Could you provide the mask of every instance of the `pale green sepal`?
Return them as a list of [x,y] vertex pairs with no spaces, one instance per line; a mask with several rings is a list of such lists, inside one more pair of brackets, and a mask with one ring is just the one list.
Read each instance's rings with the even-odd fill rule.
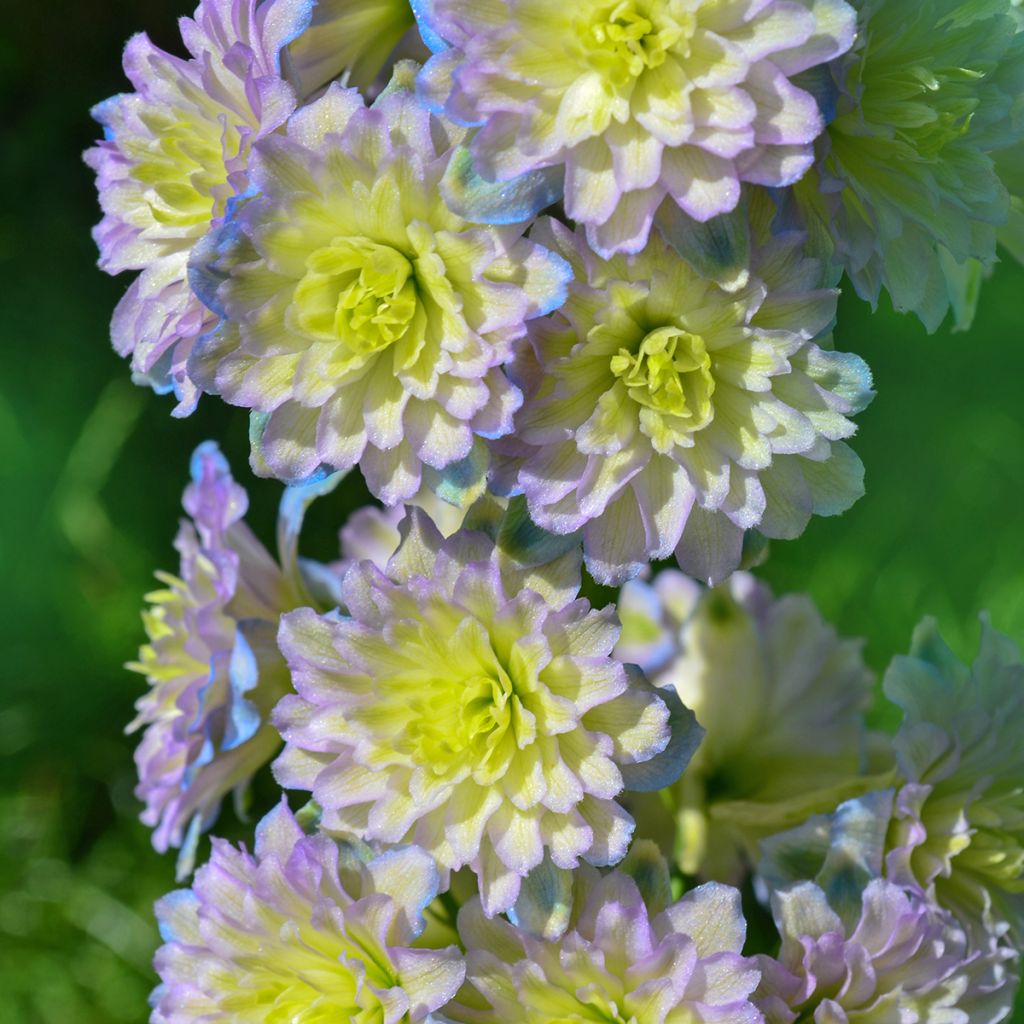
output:
[[959,264],[946,247],[939,246],[937,250],[940,265],[946,281],[948,294],[954,317],[953,330],[960,332],[969,330],[973,323],[980,299],[981,288],[986,275],[985,267],[979,260],[971,258]]
[[298,555],[299,538],[306,513],[310,505],[317,499],[333,492],[343,479],[348,475],[348,471],[329,473],[321,468],[304,481],[286,486],[281,498],[277,526],[277,542],[280,565],[292,589],[297,604],[315,604],[315,597],[307,586]]
[[256,476],[264,478],[274,478],[275,474],[264,459],[262,454],[263,438],[270,419],[270,414],[253,410],[249,415],[250,466]]
[[634,842],[624,860],[616,868],[631,877],[637,885],[650,915],[655,915],[666,909],[673,900],[671,875],[668,863],[657,844],[650,840],[641,839]]
[[564,188],[564,167],[549,168],[525,174],[510,181],[492,182],[485,180],[475,170],[472,157],[467,147],[463,146],[454,151],[441,183],[441,193],[447,205],[457,214],[472,222],[496,225],[521,223],[533,219],[544,209],[561,199]]
[[550,856],[546,855],[544,861],[536,868],[532,870],[523,882],[519,896],[509,918],[518,927],[531,934],[549,941],[557,941],[569,927],[573,905],[573,874],[570,870],[559,868],[552,863]]
[[537,526],[529,516],[525,497],[517,496],[510,501],[499,531],[497,542],[500,552],[521,566],[539,566],[553,561],[580,544],[580,534],[557,535],[550,533]]
[[440,471],[434,470],[424,471],[424,480],[432,491],[442,500],[458,508],[467,509],[485,493],[489,459],[486,447],[481,440],[477,438],[469,455],[460,461],[451,464]]
[[999,244],[1015,259],[1020,263],[1024,265],[1024,200],[1016,196],[1011,199],[1011,208],[1007,222],[998,229],[997,236]]
[[698,223],[686,215],[674,202],[664,202],[657,212],[655,222],[668,242],[700,275],[714,281],[726,291],[735,291],[745,286],[749,279],[751,243],[746,202],[741,202],[734,212],[715,217],[705,223]]
[[295,817],[296,822],[305,834],[312,835],[316,833],[319,828],[322,812],[321,806],[315,800],[311,799],[296,812]]

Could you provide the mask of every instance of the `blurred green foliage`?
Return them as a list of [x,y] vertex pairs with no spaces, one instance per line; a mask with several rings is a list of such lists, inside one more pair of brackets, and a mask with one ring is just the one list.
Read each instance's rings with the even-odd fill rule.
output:
[[[269,542],[278,491],[273,483],[249,481],[245,470],[246,426],[243,415],[210,400],[187,422],[170,419],[171,402],[135,388],[107,341],[107,320],[126,284],[100,275],[88,231],[97,214],[90,176],[79,157],[96,130],[86,115],[87,106],[125,87],[119,68],[120,47],[131,32],[145,27],[161,45],[173,47],[178,0],[109,0],[105,4],[28,5],[6,23],[0,42],[0,112],[7,130],[0,175],[0,403],[0,639],[4,671],[0,704],[0,988],[9,1024],[113,1024],[145,1021],[155,935],[151,901],[173,885],[173,864],[152,851],[133,796],[132,740],[122,734],[142,681],[122,669],[142,638],[138,612],[156,567],[174,568],[172,544],[190,450],[205,437],[218,437],[251,493],[254,525]],[[798,542],[776,544],[761,573],[779,590],[808,590],[844,633],[867,636],[867,658],[879,670],[893,653],[906,647],[912,626],[925,614],[936,614],[952,646],[969,655],[977,641],[977,611],[988,607],[998,627],[1024,640],[1024,550],[1020,524],[1024,503],[1024,356],[1018,312],[1024,307],[1024,269],[1006,264],[986,286],[977,325],[970,334],[927,337],[915,322],[844,299],[837,345],[862,353],[874,369],[880,396],[860,420],[859,451],[868,469],[868,497],[838,520],[818,520]],[[354,481],[312,510],[306,552],[329,558],[335,551],[337,526],[366,493]],[[243,837],[247,826],[227,819],[222,830]]]

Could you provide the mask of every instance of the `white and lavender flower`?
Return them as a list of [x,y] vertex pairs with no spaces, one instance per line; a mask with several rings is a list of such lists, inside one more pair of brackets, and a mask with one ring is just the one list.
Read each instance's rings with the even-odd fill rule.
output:
[[576,597],[580,583],[578,567],[560,569],[556,590],[506,563],[488,535],[464,529],[446,540],[421,511],[413,509],[403,525],[404,542],[383,572],[369,561],[350,567],[342,587],[348,618],[302,610],[284,616],[279,638],[298,694],[281,700],[273,718],[288,743],[274,769],[284,787],[309,790],[323,810],[323,828],[386,843],[416,843],[434,856],[445,875],[468,864],[476,874],[486,914],[499,914],[514,905],[523,878],[548,854],[559,868],[616,863],[625,855],[634,823],[617,799],[624,790],[657,790],[677,779],[699,738],[699,729],[671,691],[659,691],[610,656],[619,632],[613,608],[598,612]]
[[205,390],[261,415],[255,448],[265,470],[287,480],[302,479],[322,464],[343,470],[359,465],[372,493],[389,506],[413,499],[425,482],[435,490],[451,480],[482,482],[487,467],[484,439],[509,433],[522,396],[501,371],[528,322],[562,304],[570,271],[564,260],[523,237],[525,225],[504,228],[474,227],[446,208],[438,189],[451,155],[451,126],[427,113],[411,93],[412,65],[400,65],[390,86],[370,109],[357,92],[334,85],[320,99],[292,116],[286,133],[255,146],[252,177],[260,196],[240,205],[225,227],[211,236],[194,263],[194,281],[207,303],[225,316],[220,328],[197,343],[188,370]]
[[761,1024],[761,1015],[750,1000],[760,978],[755,961],[741,956],[746,930],[737,889],[712,883],[699,887],[668,907],[649,908],[632,878],[615,872],[594,881],[573,911],[570,927],[556,934],[539,935],[498,918],[488,920],[475,899],[459,912],[459,932],[467,952],[467,981],[444,1015],[459,1024],[548,1024],[553,1021],[602,1021],[638,1024],[681,1024],[688,1021]]
[[193,411],[199,393],[185,366],[195,340],[216,323],[216,317],[197,299],[188,282],[188,261],[196,243],[225,217],[230,202],[249,187],[248,161],[253,143],[283,125],[298,103],[295,92],[280,75],[280,52],[308,26],[314,0],[202,0],[192,19],[182,18],[179,28],[190,56],[184,60],[155,47],[145,34],[135,35],[127,45],[123,66],[135,92],[112,97],[93,110],[106,136],[85,157],[95,171],[104,216],[94,233],[101,252],[100,266],[108,272],[142,271],[118,306],[112,322],[112,341],[119,354],[130,357],[134,378],[178,397],[177,416]]
[[800,233],[771,233],[772,208],[758,196],[749,208],[755,250],[738,286],[725,290],[701,275],[664,240],[654,235],[642,254],[602,259],[564,225],[549,219],[540,221],[530,236],[563,256],[575,270],[567,301],[554,316],[530,324],[531,351],[521,354],[512,372],[527,394],[516,420],[517,479],[505,481],[525,494],[533,520],[557,535],[581,531],[589,571],[602,583],[619,583],[638,574],[649,561],[676,555],[683,570],[701,579],[719,581],[740,565],[745,531],[755,529],[772,538],[797,538],[813,515],[844,512],[863,492],[863,468],[845,441],[856,431],[850,417],[864,408],[873,396],[870,371],[859,357],[833,351],[829,335],[839,293],[825,286],[823,266],[805,255]]
[[306,837],[283,801],[257,828],[254,854],[215,839],[211,861],[198,870],[192,889],[174,892],[156,904],[164,943],[154,961],[163,984],[153,993],[153,1024],[190,1024],[197,1022],[365,1021],[380,1024],[413,1024],[427,1020],[457,992],[466,968],[458,948],[414,948],[424,928],[423,911],[438,892],[438,871],[430,858],[418,848],[402,848],[374,857],[368,850],[319,835]]
[[1018,965],[1018,955],[1006,946],[974,950],[961,926],[947,912],[885,880],[875,879],[864,889],[860,906],[846,921],[830,906],[824,891],[809,881],[773,894],[772,908],[783,943],[777,959],[762,955],[757,957],[762,979],[754,998],[767,1024],[790,1024],[802,1020],[818,1024],[889,1024],[894,1021],[946,1021],[967,1024],[992,1024],[1005,1018],[1012,1008]]
[[644,249],[655,213],[666,198],[701,223],[736,208],[744,181],[781,188],[798,180],[813,162],[813,143],[825,124],[814,97],[794,83],[794,76],[843,54],[854,40],[855,10],[842,0],[586,0],[564,4],[541,0],[418,0],[414,4],[424,40],[436,53],[419,77],[422,96],[453,119],[479,128],[468,145],[476,169],[485,180],[505,183],[539,171],[564,171],[564,205],[569,218],[585,226],[590,245],[604,256]]

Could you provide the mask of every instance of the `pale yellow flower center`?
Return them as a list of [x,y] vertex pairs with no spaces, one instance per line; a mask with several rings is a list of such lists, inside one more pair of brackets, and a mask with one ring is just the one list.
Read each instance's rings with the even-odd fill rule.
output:
[[680,328],[670,326],[657,329],[647,334],[635,353],[623,348],[611,359],[611,370],[625,385],[633,401],[652,410],[685,420],[690,430],[698,430],[710,423],[713,413],[712,399],[715,389],[711,359],[702,337]]
[[416,282],[412,265],[404,255],[392,247],[361,238],[335,238],[331,244],[315,250],[306,260],[306,273],[296,288],[293,301],[296,323],[302,331],[320,340],[340,342],[354,354],[368,355],[386,348],[404,336],[415,318],[418,305]]
[[580,34],[591,66],[609,80],[622,86],[638,78],[647,70],[662,66],[670,50],[677,49],[684,57],[689,49],[689,41],[696,29],[696,16],[692,13],[672,10],[668,0],[615,0],[610,3],[599,5]]

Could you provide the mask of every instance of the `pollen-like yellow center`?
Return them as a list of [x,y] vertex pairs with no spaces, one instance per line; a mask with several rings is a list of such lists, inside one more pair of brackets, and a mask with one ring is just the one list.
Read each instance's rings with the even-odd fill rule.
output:
[[305,333],[320,340],[340,342],[354,354],[368,355],[386,348],[404,336],[415,318],[418,306],[416,282],[412,265],[404,255],[392,247],[360,238],[336,238],[328,245],[313,251],[306,260],[306,272],[294,292],[294,313],[297,326]]
[[580,34],[591,65],[610,81],[621,86],[638,78],[646,71],[663,65],[670,50],[679,49],[684,56],[696,26],[696,16],[690,12],[677,11],[669,0],[615,0],[598,5]]
[[668,326],[647,333],[635,353],[623,348],[611,359],[611,370],[625,385],[633,401],[657,412],[684,420],[689,430],[699,430],[712,420],[715,381],[712,371],[712,363],[703,338],[681,328]]

